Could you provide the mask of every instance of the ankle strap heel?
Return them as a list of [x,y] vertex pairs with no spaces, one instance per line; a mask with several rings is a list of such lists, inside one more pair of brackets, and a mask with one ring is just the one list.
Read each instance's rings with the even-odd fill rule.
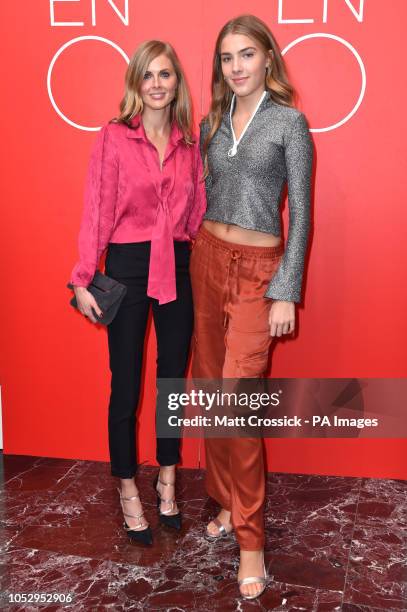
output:
[[151,529],[149,525],[143,529],[138,529],[143,526],[143,522],[140,520],[144,515],[144,511],[137,515],[130,514],[125,512],[123,505],[123,501],[132,501],[140,498],[138,494],[130,497],[123,496],[119,488],[116,488],[119,494],[123,515],[125,517],[139,519],[139,523],[134,527],[130,527],[125,520],[123,526],[129,537],[133,541],[147,545],[151,545],[153,540],[152,537],[152,533]]
[[[153,482],[153,486],[157,496],[157,505],[159,516],[160,523],[167,527],[173,528],[177,530],[180,530],[182,526],[182,522],[181,513],[179,512],[176,514],[169,514],[173,511],[175,502],[175,496],[170,499],[163,498],[157,488],[157,484],[159,483],[164,486],[174,486],[175,489],[175,483],[167,483],[162,481],[159,477],[159,475],[157,475]],[[171,505],[169,509],[161,512],[160,506],[161,502],[170,503]]]

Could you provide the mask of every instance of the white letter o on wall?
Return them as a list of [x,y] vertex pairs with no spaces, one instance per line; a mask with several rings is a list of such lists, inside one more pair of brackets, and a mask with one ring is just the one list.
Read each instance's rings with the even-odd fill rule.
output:
[[366,86],[366,73],[363,62],[359,54],[353,46],[349,42],[342,38],[332,34],[322,33],[314,33],[312,34],[302,36],[296,39],[289,44],[282,50],[282,54],[284,55],[295,45],[307,39],[314,38],[329,38],[337,41],[342,44],[351,51],[351,52],[356,58],[360,68],[362,80],[361,85],[361,89],[358,100],[351,111],[342,119],[336,123],[324,128],[310,128],[310,132],[326,132],[338,128],[349,120],[357,111],[364,97]]
[[[357,60],[360,68],[362,80],[359,97],[351,111],[344,118],[332,125],[322,128],[311,128],[310,132],[323,132],[335,129],[347,122],[357,111],[363,99],[366,87],[366,73],[362,59],[354,47],[349,42],[342,38],[332,34],[322,33],[312,33],[314,34],[305,35],[294,40],[281,51],[284,56],[292,47],[305,40],[312,38],[329,38],[338,41],[350,50]],[[129,63],[129,59],[126,53],[115,43],[107,38],[96,36],[82,36],[73,39],[64,44],[55,54],[50,63],[47,75],[47,90],[52,105],[57,114],[67,123],[73,127],[79,129],[86,131],[98,131],[101,127],[90,127],[81,125],[69,119],[59,108],[56,103],[52,93],[51,82],[52,72],[56,61],[63,51],[72,45],[84,40],[96,40],[111,46]]]
[[47,90],[52,105],[57,114],[66,122],[73,127],[81,130],[90,131],[98,131],[101,127],[90,127],[81,125],[74,122],[64,115],[57,105],[52,93],[51,82],[52,72],[56,61],[65,49],[72,45],[84,40],[96,40],[111,46],[120,53],[127,63],[129,63],[129,59],[125,52],[116,44],[107,38],[96,36],[82,36],[73,39],[64,44],[55,54],[50,63],[47,75]]

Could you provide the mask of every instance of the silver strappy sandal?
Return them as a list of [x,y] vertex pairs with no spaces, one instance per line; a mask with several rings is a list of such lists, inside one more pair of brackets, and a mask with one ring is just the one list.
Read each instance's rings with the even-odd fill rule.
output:
[[239,586],[251,584],[260,583],[263,585],[262,589],[254,595],[244,595],[239,588],[241,596],[245,599],[254,599],[259,597],[264,592],[267,585],[268,577],[265,567],[264,558],[263,554],[263,567],[264,577],[249,577],[242,579],[238,580],[238,584]]
[[209,533],[206,527],[205,531],[205,539],[210,542],[214,542],[223,539],[228,538],[231,534],[233,530],[233,527],[228,531],[218,518],[216,518],[211,521],[212,522],[217,526],[219,533],[218,535],[214,535]]

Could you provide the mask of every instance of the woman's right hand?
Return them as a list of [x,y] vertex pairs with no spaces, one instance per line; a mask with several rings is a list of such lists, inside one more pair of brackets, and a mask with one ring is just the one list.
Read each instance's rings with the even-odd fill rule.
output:
[[96,301],[93,295],[89,292],[87,288],[83,287],[78,287],[74,286],[73,288],[77,302],[79,311],[86,317],[90,319],[93,323],[97,323],[98,321],[94,314],[93,309],[99,317],[103,314]]

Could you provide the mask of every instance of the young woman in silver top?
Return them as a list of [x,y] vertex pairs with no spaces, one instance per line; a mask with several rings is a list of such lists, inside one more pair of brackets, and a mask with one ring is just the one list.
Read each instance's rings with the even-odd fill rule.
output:
[[[260,378],[266,370],[272,338],[292,333],[295,328],[295,303],[300,301],[303,270],[310,225],[310,195],[313,148],[305,116],[293,106],[294,90],[288,80],[281,52],[269,28],[255,16],[245,15],[232,20],[223,27],[216,42],[213,66],[211,108],[201,125],[201,149],[206,173],[207,211],[192,252],[191,269],[195,316],[193,378]],[[239,584],[241,595],[246,598],[256,598],[264,591],[267,576],[264,561],[264,532],[263,517],[265,486],[262,440],[243,438],[207,438],[205,442],[207,465],[207,491],[221,506],[220,514],[207,526],[206,537],[212,541],[226,536],[234,529],[240,548]],[[280,214],[281,194],[286,183],[288,187],[289,225],[285,249],[281,237]]]

